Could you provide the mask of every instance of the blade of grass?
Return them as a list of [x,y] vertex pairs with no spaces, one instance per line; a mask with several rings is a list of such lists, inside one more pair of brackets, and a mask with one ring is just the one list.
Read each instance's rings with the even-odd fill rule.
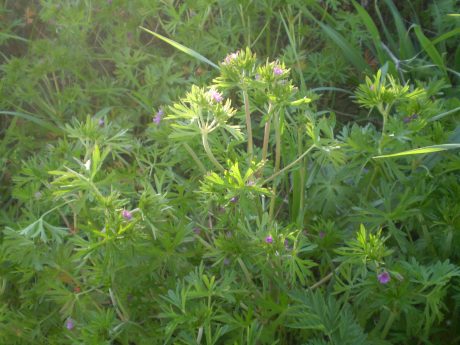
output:
[[366,10],[359,4],[355,1],[352,2],[358,12],[362,22],[366,27],[372,38],[377,54],[380,64],[383,65],[387,61],[387,57],[386,57],[381,45],[381,39],[379,31],[377,27],[372,19]]
[[395,26],[397,30],[399,41],[399,51],[401,59],[405,59],[409,58],[415,54],[415,50],[411,41],[408,35],[408,31],[404,25],[404,21],[395,5],[392,0],[384,0],[389,9],[393,17]]
[[36,124],[55,133],[60,133],[61,129],[38,117],[33,115],[18,112],[10,111],[0,111],[0,115],[5,115],[18,117],[27,120]]
[[455,108],[446,112],[439,114],[427,120],[429,122],[433,122],[445,117],[453,113],[460,111],[460,107],[456,107],[458,108]]
[[411,150],[409,150],[393,154],[375,156],[374,159],[381,158],[390,158],[410,155],[425,154],[443,151],[460,148],[460,144],[443,144],[441,145],[437,145],[429,146]]
[[152,35],[160,39],[169,44],[175,48],[195,58],[200,61],[209,65],[217,69],[220,67],[202,55],[192,49],[189,48],[173,40],[159,34],[141,26],[139,28]]
[[300,78],[301,86],[301,90],[304,91],[306,90],[306,85],[304,77],[301,68],[301,63],[299,57],[297,53],[297,48],[298,50],[297,44],[294,33],[294,28],[292,28],[292,33],[290,29],[291,26],[288,26],[286,22],[282,13],[280,11],[279,15],[285,29],[285,31],[288,37],[288,39],[293,50],[296,62],[296,66],[297,72]]
[[460,28],[457,28],[450,31],[439,36],[432,41],[432,44],[435,45],[448,39],[452,37],[460,34]]
[[306,14],[322,28],[324,32],[342,51],[344,55],[347,59],[357,70],[370,73],[370,66],[366,62],[361,54],[359,49],[355,47],[349,42],[339,33],[335,30],[329,26],[316,19],[309,11],[305,11]]
[[415,25],[414,28],[415,33],[422,47],[427,54],[430,58],[443,72],[447,77],[447,72],[445,64],[443,59],[441,55],[435,47],[433,43],[425,36],[420,27],[421,26]]

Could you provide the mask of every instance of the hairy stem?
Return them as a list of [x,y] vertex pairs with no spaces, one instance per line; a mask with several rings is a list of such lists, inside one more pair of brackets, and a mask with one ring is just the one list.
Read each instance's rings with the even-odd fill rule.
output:
[[[280,168],[281,148],[281,133],[279,119],[279,113],[276,113],[274,117],[275,137],[275,158],[274,175],[271,176],[279,175]],[[276,185],[276,181],[273,185],[273,196],[270,203],[269,216],[270,219],[273,219],[274,211],[276,203],[277,183]]]
[[197,165],[201,172],[205,174],[207,171],[205,167],[196,154],[190,147],[187,143],[185,143],[183,144],[185,148]]
[[385,107],[384,108],[382,104],[379,104],[377,107],[382,116],[383,120],[382,131],[381,136],[379,141],[378,152],[380,155],[382,152],[384,139],[386,135],[386,127],[389,114],[389,110],[391,106],[392,105],[388,105]]
[[[298,217],[297,221],[303,226],[303,213],[305,194],[305,177],[306,173],[305,170],[305,166],[303,163],[303,158],[299,159],[300,165],[300,183],[299,198]],[[303,148],[302,135],[300,127],[298,130],[298,153],[300,157]]]
[[219,170],[223,171],[225,170],[223,167],[217,160],[213,154],[209,146],[207,131],[203,131],[202,134],[202,140],[203,146],[208,157],[211,161]]
[[267,158],[268,147],[270,132],[271,118],[270,114],[272,109],[272,105],[273,104],[269,103],[268,114],[268,118],[265,124],[264,129],[264,134],[262,150],[262,161],[265,161]]
[[290,169],[303,159],[314,147],[315,149],[315,145],[313,145],[308,149],[301,155],[295,160],[286,166],[282,169],[278,171],[277,171],[271,176],[266,179],[262,182],[262,185],[268,183],[279,175]]
[[385,339],[393,323],[397,316],[397,314],[393,309],[388,317],[387,321],[381,335],[382,340],[383,339]]
[[250,112],[249,107],[249,98],[248,93],[246,89],[243,89],[244,111],[245,109],[246,123],[248,140],[248,144],[247,151],[248,152],[250,161],[252,161],[253,153],[253,140],[252,129]]

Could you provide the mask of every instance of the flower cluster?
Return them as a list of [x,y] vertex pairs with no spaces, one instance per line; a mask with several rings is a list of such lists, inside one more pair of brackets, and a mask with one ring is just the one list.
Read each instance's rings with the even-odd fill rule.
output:
[[213,102],[219,103],[222,102],[223,98],[222,94],[215,89],[213,88],[211,88],[208,92],[208,94]]
[[159,125],[162,119],[164,114],[164,110],[163,109],[159,109],[157,113],[156,112],[156,116],[153,118],[153,122],[158,125]]

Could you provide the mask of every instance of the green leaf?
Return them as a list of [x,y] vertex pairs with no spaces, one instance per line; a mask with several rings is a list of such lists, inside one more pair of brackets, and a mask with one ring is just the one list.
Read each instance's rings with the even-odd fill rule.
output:
[[452,37],[460,34],[460,28],[457,28],[450,31],[439,36],[431,42],[435,45]]
[[384,52],[381,45],[381,39],[379,31],[377,27],[372,19],[366,10],[359,4],[355,1],[351,1],[357,10],[362,22],[366,27],[372,38],[377,54],[380,63],[383,64],[387,60]]
[[330,27],[320,22],[318,23],[326,34],[342,51],[345,56],[348,60],[357,70],[362,71],[369,71],[370,69],[369,65],[366,62],[360,53],[359,49],[355,47],[349,42],[339,33]]
[[400,59],[406,59],[410,58],[415,55],[415,51],[404,24],[404,20],[392,0],[385,0],[386,5],[388,6],[392,14],[394,20],[394,24],[396,27],[398,34],[399,43]]
[[383,155],[373,157],[374,159],[381,158],[389,158],[403,156],[420,154],[424,154],[438,152],[453,149],[460,148],[460,144],[444,144],[440,145],[437,145],[429,146],[411,150],[401,152],[393,154]]
[[195,51],[177,42],[159,34],[143,27],[142,26],[139,28],[154,36],[160,39],[169,44],[175,48],[199,60],[200,61],[205,63],[217,69],[220,67],[202,55]]
[[444,63],[443,59],[441,55],[435,47],[433,43],[425,36],[420,27],[421,26],[415,25],[414,28],[415,33],[422,47],[428,55],[433,62],[447,75],[446,67]]
[[35,115],[27,114],[18,112],[10,111],[0,111],[0,115],[5,115],[14,116],[27,120],[36,124],[55,133],[62,133],[61,129]]

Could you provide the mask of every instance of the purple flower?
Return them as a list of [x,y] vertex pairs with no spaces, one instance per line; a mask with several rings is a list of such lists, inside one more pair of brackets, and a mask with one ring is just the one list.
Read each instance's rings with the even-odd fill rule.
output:
[[106,124],[105,123],[104,119],[100,118],[102,119],[99,119],[98,124],[101,128],[102,127]]
[[232,53],[226,56],[224,60],[223,64],[227,65],[231,63],[233,60],[237,58],[238,54],[237,51],[236,53]]
[[383,273],[378,274],[378,279],[381,284],[387,284],[391,279],[390,274],[386,271],[381,272]]
[[266,243],[271,244],[273,243],[273,237],[270,235],[266,237],[265,240]]
[[133,217],[131,212],[127,210],[123,210],[122,213],[122,217],[126,220],[131,220],[132,218]]
[[404,118],[403,121],[406,124],[410,123],[411,121],[415,120],[419,117],[418,114],[411,114],[413,115]]
[[290,249],[289,245],[289,241],[290,240],[286,239],[285,238],[284,245],[286,249]]
[[225,266],[228,266],[230,263],[230,259],[226,258],[225,258],[223,262]]
[[73,319],[69,317],[69,319],[68,317],[65,323],[65,325],[68,330],[72,330],[75,326],[74,324],[74,320]]
[[374,91],[374,85],[370,85],[369,89],[372,91]]
[[231,198],[230,201],[231,203],[235,203],[238,202],[238,198],[239,197],[235,196]]
[[325,237],[326,235],[327,234],[323,231],[320,231],[319,234],[319,236],[321,239]]
[[278,76],[283,74],[284,72],[282,68],[278,66],[275,66],[273,69],[274,74]]
[[260,74],[256,74],[254,78],[256,79],[254,80],[260,80],[261,78]]
[[218,92],[218,91],[214,89],[210,89],[208,92],[208,93],[213,101],[217,103],[220,103],[223,99],[222,94]]
[[200,235],[201,233],[201,229],[197,227],[196,226],[193,230],[193,231],[196,235]]
[[154,118],[153,121],[155,124],[159,125],[161,121],[164,114],[164,113],[163,109],[159,109]]

